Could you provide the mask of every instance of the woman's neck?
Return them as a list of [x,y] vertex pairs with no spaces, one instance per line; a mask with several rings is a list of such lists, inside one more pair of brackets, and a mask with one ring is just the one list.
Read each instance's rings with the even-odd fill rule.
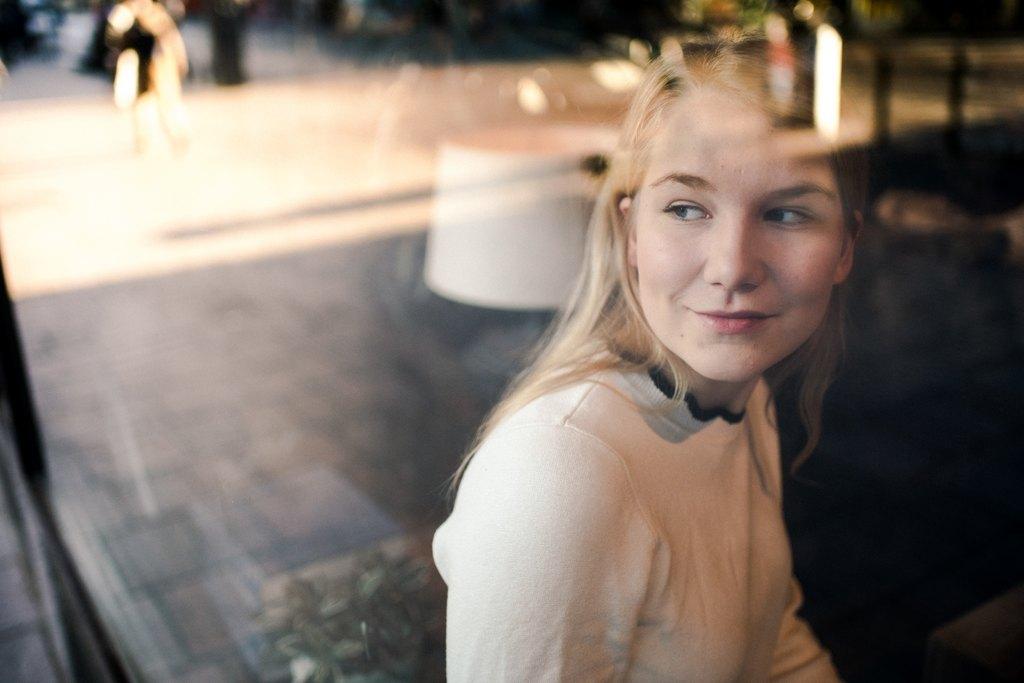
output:
[[[692,416],[698,420],[706,422],[720,417],[727,422],[733,424],[739,423],[743,418],[745,410],[741,409],[732,410],[727,407],[713,406],[707,408],[703,407],[692,391],[687,391],[683,398]],[[673,398],[676,393],[675,385],[670,377],[664,370],[657,368],[650,368],[648,374],[660,392],[667,398]]]
[[[687,394],[692,396],[702,411],[723,411],[737,415],[743,415],[748,400],[759,378],[757,377],[745,382],[723,382],[708,379],[691,370],[687,379]],[[663,369],[655,368],[649,372],[660,390],[668,396],[674,394],[675,388],[667,373]],[[616,355],[630,362],[639,363],[638,357],[631,353],[623,351],[615,351]]]

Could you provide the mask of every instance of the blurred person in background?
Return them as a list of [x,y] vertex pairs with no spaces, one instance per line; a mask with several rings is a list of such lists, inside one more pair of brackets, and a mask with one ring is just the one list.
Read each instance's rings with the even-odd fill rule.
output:
[[44,49],[56,49],[58,33],[64,21],[64,7],[55,0],[0,0],[0,57],[12,65],[21,56]]
[[188,59],[183,39],[172,16],[163,5],[153,0],[122,0],[111,11],[106,21],[106,43],[117,55],[114,85],[115,102],[121,109],[131,109],[136,149],[141,152],[146,150],[162,132],[175,150],[182,151],[187,145],[189,135],[187,117],[181,95],[181,79],[188,73]]
[[29,38],[28,31],[28,17],[19,0],[0,0],[0,58],[9,64],[13,64],[15,60],[21,53],[28,49]]
[[[93,28],[87,48],[79,60],[77,67],[79,71],[90,73],[106,72],[113,75],[117,56],[116,51],[111,49],[107,43],[107,20],[110,13],[115,4],[109,0],[91,0],[90,5],[93,16]],[[162,3],[178,25],[184,21],[187,11],[183,0],[168,0]]]
[[514,383],[483,426],[479,438],[453,477],[454,509],[434,535],[433,556],[447,587],[447,673],[450,681],[630,680],[659,681],[838,681],[831,658],[798,613],[803,600],[782,515],[783,472],[773,397],[790,381],[799,388],[799,411],[808,437],[796,464],[809,457],[820,436],[822,400],[841,351],[841,286],[851,269],[865,187],[860,156],[843,154],[811,128],[786,128],[788,103],[764,97],[770,78],[765,41],[746,39],[684,45],[678,56],[653,61],[633,100],[588,228],[586,258],[574,295],[527,370]]
[[109,0],[93,0],[90,5],[93,16],[93,28],[87,48],[81,57],[77,67],[79,71],[90,73],[108,72],[113,74],[115,56],[111,57],[112,51],[108,46],[106,38],[107,26],[107,19],[113,6]]

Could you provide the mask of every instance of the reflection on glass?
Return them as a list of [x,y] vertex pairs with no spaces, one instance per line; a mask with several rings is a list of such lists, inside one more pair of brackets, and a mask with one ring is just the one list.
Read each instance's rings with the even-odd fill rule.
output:
[[[441,297],[422,280],[445,142],[472,131],[618,125],[648,57],[678,50],[688,30],[763,24],[743,3],[683,3],[682,14],[611,15],[581,6],[562,25],[532,1],[494,7],[473,3],[265,2],[166,5],[189,57],[180,107],[151,118],[153,143],[137,151],[132,123],[115,108],[112,80],[118,55],[107,50],[108,5],[52,7],[22,1],[26,24],[0,41],[0,203],[3,255],[22,330],[49,463],[47,487],[73,560],[127,670],[142,680],[315,680],[319,675],[437,680],[443,673],[444,587],[431,562],[430,539],[446,513],[442,488],[485,415],[553,315],[553,308],[514,310],[471,306]],[[923,269],[921,295],[947,293],[951,302],[984,301],[959,318],[966,349],[945,365],[973,358],[1004,405],[1018,396],[1002,386],[1015,312],[1000,280],[942,259],[952,252],[986,261],[1018,214],[1003,198],[1014,175],[991,165],[967,174],[992,202],[976,208],[968,190],[951,199],[956,230],[911,253],[887,243],[867,244],[865,261],[888,275],[861,286],[860,320],[884,321],[886,333],[852,348],[861,376],[882,387],[898,357],[908,379],[884,396],[908,397],[936,373],[923,353],[899,356],[904,343],[949,337],[915,301],[887,298],[906,270]],[[1020,85],[1004,81],[1022,62],[1019,46],[1010,38],[967,44],[963,102],[964,150],[1021,150],[1005,120],[1020,108]],[[949,44],[926,39],[891,46],[890,132],[896,141],[945,124],[948,114]],[[862,140],[873,130],[876,43],[846,39],[843,44],[839,135]],[[811,28],[783,12],[789,43],[778,51],[777,97],[807,89],[810,75],[786,72],[787,56],[809,50]],[[923,215],[931,237],[936,204],[890,194],[879,213],[910,225]],[[820,580],[833,591],[835,612],[852,590]],[[967,232],[973,214],[987,215],[981,237]],[[816,22],[820,3],[797,3]],[[909,314],[921,323],[912,329],[898,325]],[[951,467],[951,480],[976,476]],[[189,146],[174,143],[179,123]],[[1013,556],[991,564],[1013,570]]]

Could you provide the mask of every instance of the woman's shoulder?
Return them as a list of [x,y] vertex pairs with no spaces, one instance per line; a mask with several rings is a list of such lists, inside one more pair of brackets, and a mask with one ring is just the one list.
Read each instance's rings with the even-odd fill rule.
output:
[[[574,383],[536,398],[503,419],[481,443],[473,459],[482,462],[504,461],[505,465],[535,470],[535,474],[549,479],[565,469],[590,470],[591,476],[602,470],[616,474],[626,468],[608,433],[613,417],[618,421],[623,417],[624,399],[615,394],[603,373]],[[595,429],[594,424],[604,424],[608,429]],[[604,422],[594,416],[605,416]]]
[[632,499],[636,497],[632,473],[622,448],[621,430],[626,429],[635,407],[615,386],[615,377],[601,373],[541,396],[502,420],[477,448],[459,486],[459,498],[479,497],[492,503],[505,492],[516,490],[516,496],[527,495],[537,506],[560,501],[569,492],[584,508],[588,499],[599,503],[613,498]]
[[593,478],[599,469],[615,476],[625,476],[626,469],[614,432],[623,429],[635,407],[616,385],[616,371],[601,371],[535,398],[503,419],[480,444],[473,457],[479,470],[484,463],[533,471],[533,475],[550,480],[567,471],[588,471]]
[[494,430],[494,436],[514,430],[528,428],[538,429],[546,426],[551,428],[566,427],[589,434],[599,439],[608,428],[622,427],[623,419],[638,412],[637,407],[626,389],[622,372],[612,369],[597,372],[535,398],[505,418]]
[[[482,539],[496,536],[511,544],[516,538],[532,547],[539,542],[546,548],[560,547],[564,556],[576,556],[568,549],[577,548],[581,553],[592,551],[595,545],[621,536],[622,528],[637,528],[647,544],[657,537],[646,507],[642,504],[626,461],[598,434],[577,425],[572,416],[579,410],[591,410],[590,401],[603,400],[601,385],[586,386],[582,384],[548,394],[522,408],[497,426],[476,450],[460,482],[453,512],[444,526],[447,531],[440,536]],[[446,544],[435,540],[435,556]]]

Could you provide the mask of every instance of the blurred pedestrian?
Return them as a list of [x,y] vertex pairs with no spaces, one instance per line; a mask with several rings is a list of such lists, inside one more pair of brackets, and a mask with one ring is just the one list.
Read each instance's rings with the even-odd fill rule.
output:
[[120,108],[132,110],[136,149],[143,152],[162,131],[176,150],[182,150],[188,143],[188,122],[181,96],[181,80],[188,72],[188,60],[184,42],[173,18],[164,6],[153,0],[121,0],[108,15],[106,35],[108,45],[118,53],[114,87],[115,102]]

